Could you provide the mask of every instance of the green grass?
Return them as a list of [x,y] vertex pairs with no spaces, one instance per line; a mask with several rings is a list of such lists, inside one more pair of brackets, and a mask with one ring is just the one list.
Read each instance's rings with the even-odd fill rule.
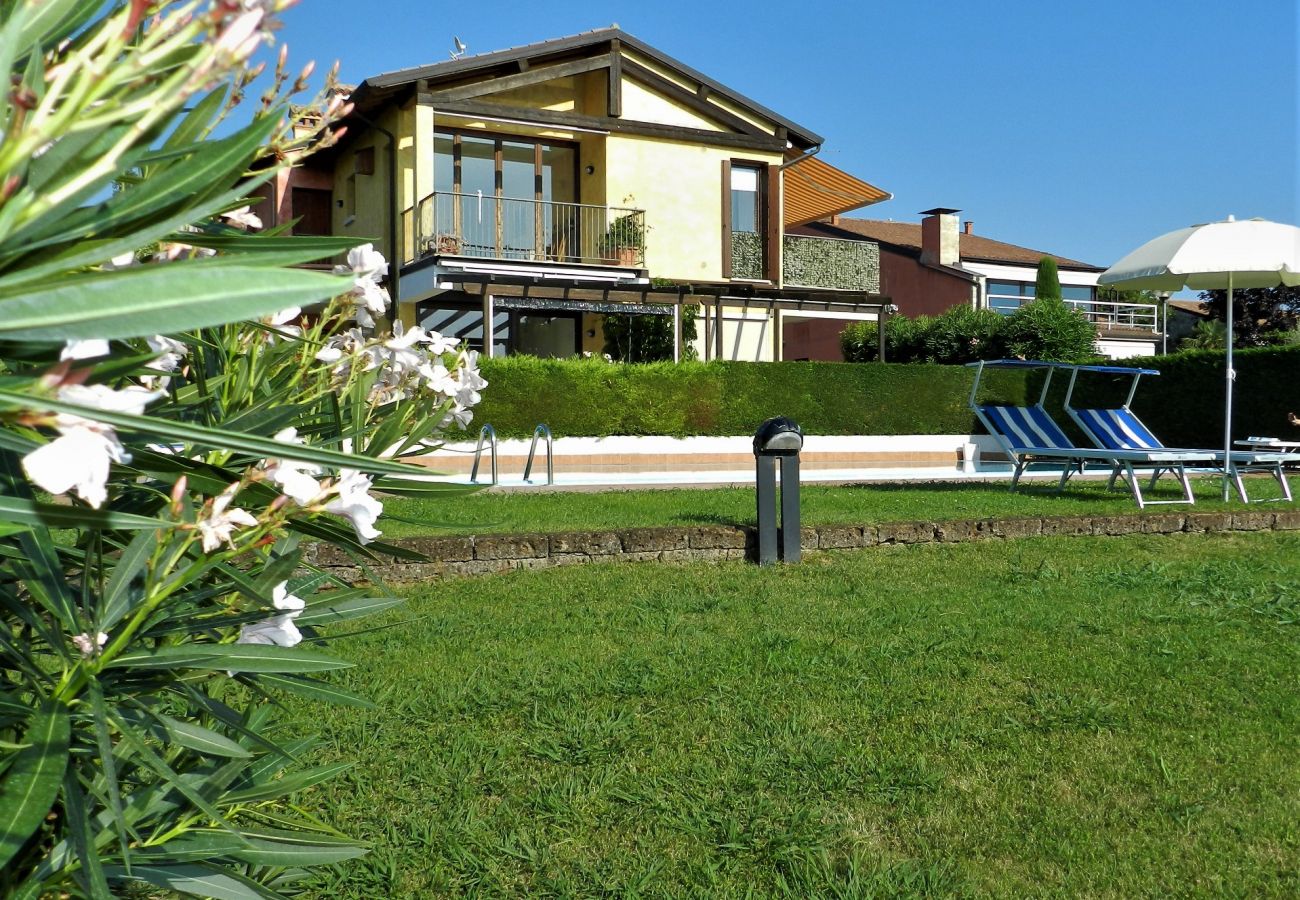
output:
[[[553,532],[702,524],[754,524],[755,496],[753,488],[715,489],[663,489],[590,492],[497,491],[437,500],[384,499],[386,515],[379,526],[387,538],[417,535],[504,532]],[[1008,492],[1009,482],[984,482],[906,484],[802,485],[802,521],[804,525],[863,524],[891,521],[941,521],[970,518],[1086,514],[1120,515],[1139,512],[1127,493],[1106,492],[1104,481],[1072,481],[1061,495],[1053,492],[1055,482],[1034,482],[1018,493]],[[1236,501],[1220,502],[1221,480],[1212,478],[1195,479],[1196,506],[1154,506],[1146,512],[1241,510],[1248,508]],[[1247,487],[1255,497],[1274,497],[1277,487],[1271,479],[1251,478]],[[1166,477],[1151,496],[1159,499],[1177,496]]]
[[373,844],[374,852],[318,881],[317,896],[336,898],[471,896],[814,897],[933,896],[1297,896],[1300,878],[1300,535],[1242,533],[929,545],[812,556],[797,568],[600,564],[415,587],[395,627],[353,639],[336,648],[360,664],[341,679],[378,703],[373,711],[300,705],[295,727],[323,732],[323,761],[356,760],[355,769],[302,798],[308,809]]

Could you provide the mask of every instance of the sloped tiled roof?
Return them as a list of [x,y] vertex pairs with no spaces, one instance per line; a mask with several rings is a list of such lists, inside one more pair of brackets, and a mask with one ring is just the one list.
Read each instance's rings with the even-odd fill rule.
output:
[[[814,222],[789,231],[828,237],[862,237],[912,255],[919,255],[922,245],[922,228],[920,223],[915,223],[847,218],[841,217],[835,225],[825,222]],[[959,237],[960,258],[964,262],[981,262],[1036,266],[1042,257],[1049,256],[1055,260],[1059,268],[1082,271],[1104,271],[1104,268],[1046,252],[998,241],[978,235],[961,233]]]

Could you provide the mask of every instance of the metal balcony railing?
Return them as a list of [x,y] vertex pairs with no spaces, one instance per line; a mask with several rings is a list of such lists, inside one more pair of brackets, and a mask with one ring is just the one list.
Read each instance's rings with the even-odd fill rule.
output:
[[[1064,299],[1066,304],[1082,312],[1089,321],[1100,330],[1119,328],[1159,332],[1158,307],[1154,305],[1111,301]],[[1030,302],[1035,298],[1004,295],[989,295],[989,306],[1004,315],[1009,315],[1022,305]]]
[[403,213],[404,253],[407,263],[431,254],[460,256],[507,261],[537,261],[642,268],[645,256],[645,210],[553,201],[499,197],[481,193],[439,192],[430,195]]

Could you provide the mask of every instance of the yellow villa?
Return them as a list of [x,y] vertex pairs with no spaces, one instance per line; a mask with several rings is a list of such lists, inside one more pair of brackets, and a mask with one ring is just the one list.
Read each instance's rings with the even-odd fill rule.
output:
[[879,318],[889,301],[879,294],[879,249],[873,243],[792,235],[787,229],[890,198],[887,193],[819,159],[822,137],[612,26],[578,35],[369,77],[353,90],[346,137],[330,153],[312,158],[276,191],[271,221],[297,219],[295,230],[370,238],[391,259],[390,284],[401,317],[461,338],[490,356],[513,352],[558,357],[602,350],[604,315],[671,316],[676,359],[684,352],[681,311],[685,304],[701,308],[694,348],[699,357],[756,360],[816,357],[847,321]]

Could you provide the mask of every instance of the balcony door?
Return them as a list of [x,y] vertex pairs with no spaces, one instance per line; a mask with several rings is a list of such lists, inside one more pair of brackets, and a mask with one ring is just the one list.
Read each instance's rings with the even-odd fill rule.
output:
[[524,260],[563,259],[576,252],[577,149],[571,144],[520,137],[495,136],[465,131],[450,130],[436,132],[434,167],[436,228],[441,251],[497,259]]

